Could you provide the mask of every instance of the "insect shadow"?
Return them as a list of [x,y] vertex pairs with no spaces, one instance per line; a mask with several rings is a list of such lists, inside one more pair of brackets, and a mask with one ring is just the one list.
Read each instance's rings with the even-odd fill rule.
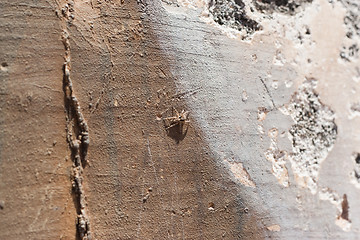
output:
[[187,133],[189,126],[189,124],[190,120],[188,119],[189,113],[188,111],[183,110],[179,113],[173,106],[171,109],[171,116],[167,117],[163,117],[163,113],[168,113],[170,116],[169,109],[165,110],[161,115],[161,119],[162,119],[168,136],[175,140],[178,143],[184,139]]

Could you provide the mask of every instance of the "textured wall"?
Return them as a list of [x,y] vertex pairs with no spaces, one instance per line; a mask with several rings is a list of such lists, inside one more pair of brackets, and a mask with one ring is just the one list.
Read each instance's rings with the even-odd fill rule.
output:
[[[360,118],[359,19],[359,5],[354,1],[297,0],[289,1],[212,0],[98,1],[19,1],[1,1],[0,77],[1,81],[0,150],[0,239],[262,239],[266,238],[287,239],[358,239],[360,222],[360,176]],[[188,111],[179,117],[173,109]]]

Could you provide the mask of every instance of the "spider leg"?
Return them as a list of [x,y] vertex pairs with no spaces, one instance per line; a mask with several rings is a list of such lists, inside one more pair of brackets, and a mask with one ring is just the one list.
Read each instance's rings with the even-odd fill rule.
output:
[[179,123],[179,122],[177,117],[166,117],[168,118],[163,118],[163,121],[165,126],[167,130],[172,127]]
[[179,123],[180,122],[175,122],[171,124],[165,128],[167,130],[178,125]]
[[161,119],[165,120],[176,120],[179,118],[175,117],[168,117],[164,118]]
[[190,113],[189,111],[184,111],[184,115],[185,119],[187,119]]
[[181,121],[179,128],[181,135],[185,136],[187,132],[189,127],[189,122],[191,121],[187,120],[183,120],[185,121]]
[[[179,116],[179,112],[177,111],[175,107],[173,107],[173,111],[175,111],[175,115],[178,116]],[[173,115],[174,115],[174,114],[173,113]]]
[[167,108],[167,109],[160,113],[160,117],[162,117],[164,113],[168,111],[170,108]]

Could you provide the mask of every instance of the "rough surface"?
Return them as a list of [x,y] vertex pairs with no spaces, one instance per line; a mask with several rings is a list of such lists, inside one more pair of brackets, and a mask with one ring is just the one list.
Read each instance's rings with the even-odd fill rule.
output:
[[[84,240],[90,240],[91,238],[90,221],[87,213],[86,198],[83,183],[83,171],[88,162],[87,158],[87,153],[89,146],[89,128],[83,114],[78,100],[75,95],[72,81],[70,76],[71,70],[71,55],[70,36],[67,29],[73,24],[74,14],[74,1],[68,1],[56,11],[57,15],[62,21],[63,28],[62,39],[65,51],[64,52],[63,79],[64,105],[66,113],[66,137],[71,153],[70,157],[73,163],[72,188],[76,211],[78,215],[76,221],[77,238]],[[58,14],[61,10],[61,15]]]
[[209,10],[215,22],[221,25],[224,25],[235,29],[241,31],[244,29],[247,33],[252,33],[255,31],[260,30],[260,26],[256,21],[249,18],[246,14],[245,8],[245,4],[240,0],[211,0],[209,3]]
[[259,11],[271,13],[276,11],[277,12],[288,14],[292,15],[300,11],[299,7],[304,7],[305,5],[306,4],[312,2],[312,0],[253,0],[254,4]]
[[0,239],[141,239],[358,239],[360,230],[359,171],[358,155],[360,151],[359,84],[360,80],[359,61],[355,45],[359,46],[357,1],[314,1],[156,0],[12,1],[1,1],[0,46],[1,109],[0,122]]
[[[233,174],[233,162],[241,163],[247,171],[256,188],[254,193],[247,195],[247,199],[264,199],[263,208],[258,205],[257,209],[265,209],[270,211],[271,220],[263,224],[271,234],[281,239],[316,238],[337,238],[356,239],[359,230],[353,217],[359,214],[357,199],[359,193],[351,182],[354,166],[352,155],[359,142],[357,127],[359,120],[356,113],[358,82],[358,61],[351,62],[343,60],[340,55],[341,46],[346,40],[344,17],[347,11],[340,2],[330,3],[326,1],[315,1],[307,3],[297,9],[295,14],[285,14],[278,11],[271,11],[270,17],[255,11],[250,14],[263,28],[245,42],[242,33],[236,34],[231,28],[218,25],[207,13],[207,5],[197,1],[180,1],[180,8],[163,4],[168,14],[166,22],[171,22],[170,26],[183,26],[181,18],[185,16],[193,21],[191,30],[179,32],[175,27],[155,25],[160,35],[170,36],[160,42],[173,60],[171,66],[172,72],[177,78],[177,88],[184,92],[199,89],[195,95],[184,96],[190,108],[191,114],[202,130],[211,150],[217,154],[220,162]],[[346,201],[349,207],[349,220],[333,216],[341,216],[341,196],[334,207],[320,196],[319,189],[325,188],[339,196],[346,194]],[[290,104],[299,108],[299,118],[294,115],[295,122],[279,111]],[[308,135],[300,133],[308,127],[317,129]],[[300,117],[308,112],[312,112],[313,121]],[[311,84],[305,79],[317,79],[317,85]],[[311,153],[320,161],[313,161],[312,157],[306,157]],[[299,148],[306,144],[305,155]],[[190,35],[192,40],[181,41]],[[326,225],[328,230],[317,231]],[[323,32],[331,27],[333,31]]]
[[1,65],[0,76],[1,81],[0,122],[0,200],[1,204],[0,213],[0,239],[75,239],[76,233],[75,222],[76,214],[71,193],[71,174],[72,164],[68,147],[66,142],[64,104],[64,96],[62,91],[64,46],[61,40],[62,29],[52,7],[43,1],[1,1],[0,46]]
[[317,191],[317,181],[321,162],[325,160],[328,154],[333,147],[336,139],[337,131],[337,127],[334,121],[335,117],[332,110],[322,104],[317,93],[315,91],[317,81],[314,79],[307,79],[300,87],[298,91],[293,96],[290,104],[282,109],[283,113],[291,116],[294,122],[294,123],[289,130],[289,137],[292,144],[292,155],[290,159],[295,176],[297,182],[301,185],[308,187],[314,195]]
[[360,25],[360,3],[355,0],[342,0],[341,2],[346,9],[346,13],[344,17],[344,23],[346,27],[346,37],[347,37],[346,41],[343,45],[339,56],[347,61],[353,61],[359,58]]

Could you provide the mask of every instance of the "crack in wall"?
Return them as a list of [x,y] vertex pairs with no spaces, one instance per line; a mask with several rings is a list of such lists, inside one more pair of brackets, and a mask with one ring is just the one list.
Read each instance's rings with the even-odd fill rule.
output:
[[81,108],[79,102],[74,93],[72,82],[70,76],[71,69],[70,42],[70,37],[67,28],[71,25],[74,18],[74,1],[68,1],[61,10],[62,17],[56,12],[60,19],[63,17],[66,26],[63,27],[62,40],[65,49],[63,69],[63,80],[64,104],[66,115],[66,130],[67,134],[66,136],[69,147],[71,151],[71,158],[73,162],[72,190],[77,214],[76,225],[77,235],[77,239],[86,240],[91,240],[90,221],[86,209],[86,199],[83,184],[83,176],[82,176],[84,168],[87,164],[87,153],[89,145],[89,131],[88,126],[81,111]]

